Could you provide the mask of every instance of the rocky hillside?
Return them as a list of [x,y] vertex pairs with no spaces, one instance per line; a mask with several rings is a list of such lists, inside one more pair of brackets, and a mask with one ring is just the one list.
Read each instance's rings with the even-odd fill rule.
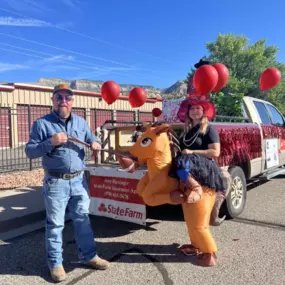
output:
[[[40,78],[35,84],[43,86],[47,86],[52,87],[60,83],[65,83],[71,86],[72,89],[94,92],[100,92],[101,87],[104,82],[103,81],[87,80],[81,79],[83,80],[66,80],[58,78]],[[126,84],[121,84],[120,87],[123,95],[127,95],[127,94],[132,88],[137,87],[141,87],[145,89],[148,95],[148,97],[154,98],[159,97],[161,97],[161,90],[151,86],[130,85]]]
[[168,88],[162,90],[161,95],[165,98],[176,97],[178,98],[183,97],[186,95],[187,89],[187,85],[184,81],[180,80],[181,81],[178,81],[174,84]]
[[[132,88],[136,87],[141,87],[145,89],[149,98],[157,98],[155,97],[164,98],[181,97],[185,96],[187,87],[186,83],[183,81],[178,81],[168,88],[162,89],[158,89],[152,86],[138,85],[134,85],[122,84],[120,85],[122,92],[125,96]],[[100,92],[101,87],[103,83],[103,81],[88,80],[84,79],[76,80],[67,80],[59,78],[41,78],[36,82],[34,84],[43,86],[47,86],[52,87],[60,83],[65,83],[69,85],[74,89],[93,92]]]

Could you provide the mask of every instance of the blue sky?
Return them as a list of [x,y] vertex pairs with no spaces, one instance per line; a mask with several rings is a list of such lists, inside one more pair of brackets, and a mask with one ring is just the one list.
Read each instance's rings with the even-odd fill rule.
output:
[[206,0],[193,1],[187,0],[44,0],[0,0],[0,81],[17,82],[36,82],[40,77],[72,79],[113,80],[121,84],[151,85],[160,88],[168,87],[177,81],[185,78],[189,70],[202,56],[207,54],[205,43],[216,40],[218,33],[231,33],[248,37],[252,43],[261,38],[266,39],[268,44],[279,46],[278,60],[285,62],[285,39],[284,35],[285,21],[284,13],[285,7],[285,0],[218,0],[214,1]]

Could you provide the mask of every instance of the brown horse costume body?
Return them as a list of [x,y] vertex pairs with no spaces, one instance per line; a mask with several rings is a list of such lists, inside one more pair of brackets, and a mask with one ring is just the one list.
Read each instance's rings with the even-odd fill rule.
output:
[[[172,160],[175,154],[174,150],[174,146],[179,147],[176,142],[177,140],[173,132],[168,124],[163,124],[159,125],[150,125],[145,127],[144,131],[131,148],[130,153],[138,161],[137,166],[146,163],[148,172],[139,182],[137,186],[137,192],[143,199],[146,204],[150,206],[156,206],[164,204],[177,204],[172,201],[170,193],[178,189],[182,192],[185,192],[184,184],[178,180],[169,176],[169,172],[172,165]],[[216,252],[217,248],[209,229],[210,219],[212,225],[218,225],[224,220],[218,217],[219,209],[230,187],[218,196],[214,190],[202,186],[203,191],[203,195],[200,201],[192,204],[182,203],[184,215],[192,245],[202,253],[211,254]]]

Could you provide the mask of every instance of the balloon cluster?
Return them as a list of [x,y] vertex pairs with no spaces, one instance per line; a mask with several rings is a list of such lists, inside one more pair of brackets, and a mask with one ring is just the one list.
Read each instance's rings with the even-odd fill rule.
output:
[[213,91],[217,92],[223,88],[227,83],[229,78],[229,71],[225,65],[220,63],[215,63],[217,64],[209,65],[203,65],[196,70],[194,74],[193,80],[193,84],[198,93],[202,96],[208,96],[209,93]]
[[[101,88],[101,95],[104,101],[109,105],[113,104],[119,97],[120,95],[120,87],[116,82],[112,81],[108,81],[104,82]],[[128,100],[130,104],[133,108],[137,107],[141,107],[146,101],[147,99],[147,95],[144,89],[139,87],[135,87],[130,91],[128,96]],[[158,108],[153,108],[152,113],[153,117],[159,117],[162,113],[162,111]]]
[[[104,82],[101,88],[101,95],[104,101],[109,105],[113,104],[119,97],[120,95],[120,87],[116,82],[112,81],[108,81]],[[139,87],[135,87],[129,92],[128,99],[129,102],[132,107],[140,107],[146,102],[147,98],[147,96],[145,90]]]
[[[229,70],[223,63],[217,63],[212,65],[202,65],[195,71],[193,79],[193,85],[196,90],[200,96],[209,96],[210,91],[217,92],[223,88],[227,83],[229,79]],[[268,90],[278,85],[281,79],[281,72],[276,68],[268,68],[263,71],[260,77],[260,87],[262,91]]]
[[[229,70],[224,64],[220,63],[216,63],[211,65],[207,64],[201,66],[194,72],[193,80],[189,81],[190,85],[193,83],[193,87],[196,89],[193,94],[190,93],[194,90],[189,90],[189,97],[194,97],[198,95],[201,99],[204,95],[204,97],[208,97],[210,92],[217,92],[227,85],[229,78]],[[268,68],[263,71],[260,77],[260,87],[262,91],[268,90],[278,85],[281,79],[281,73],[278,69],[274,68]],[[101,95],[105,102],[110,105],[114,103],[118,99],[120,95],[120,86],[116,82],[112,81],[105,81],[101,88]],[[130,91],[128,96],[128,100],[130,104],[133,108],[137,108],[142,106],[146,102],[147,98],[146,93],[144,89],[139,87],[135,87]],[[152,111],[152,115],[155,117],[159,117],[163,112],[158,108],[154,108]],[[195,94],[196,90],[199,94]]]

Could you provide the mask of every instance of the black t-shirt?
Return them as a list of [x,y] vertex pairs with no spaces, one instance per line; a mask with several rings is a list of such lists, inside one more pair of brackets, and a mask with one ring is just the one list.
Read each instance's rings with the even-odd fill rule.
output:
[[199,134],[197,133],[200,127],[199,125],[198,125],[189,130],[187,134],[184,136],[180,137],[180,142],[181,152],[185,149],[194,150],[204,150],[208,149],[208,145],[211,144],[215,143],[219,143],[220,141],[218,132],[214,126],[210,125],[209,124],[204,135],[200,133]]

